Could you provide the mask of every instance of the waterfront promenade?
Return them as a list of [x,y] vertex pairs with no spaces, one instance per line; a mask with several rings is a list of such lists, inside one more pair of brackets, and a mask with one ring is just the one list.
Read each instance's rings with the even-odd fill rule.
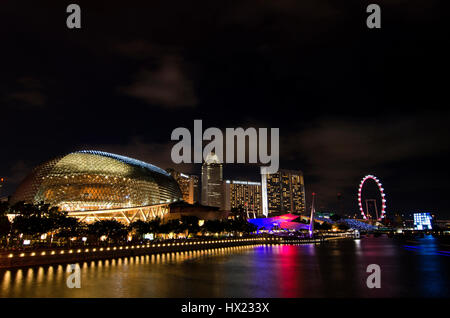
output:
[[202,250],[238,246],[257,245],[268,244],[266,245],[289,244],[295,245],[300,244],[320,243],[325,240],[344,238],[348,236],[333,237],[310,239],[271,237],[258,237],[224,238],[197,239],[162,241],[143,244],[87,247],[34,249],[25,251],[9,251],[0,253],[0,268],[7,268],[22,267],[52,264],[73,263],[87,261],[154,254],[158,253],[177,252],[196,250]]

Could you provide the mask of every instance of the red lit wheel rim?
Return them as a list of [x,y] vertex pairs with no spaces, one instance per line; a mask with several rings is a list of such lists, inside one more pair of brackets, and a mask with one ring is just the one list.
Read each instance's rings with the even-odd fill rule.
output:
[[358,194],[358,203],[360,211],[363,217],[363,219],[368,219],[367,216],[364,211],[362,203],[362,190],[365,182],[370,179],[374,180],[378,187],[380,192],[382,204],[381,214],[379,218],[377,219],[379,220],[383,219],[385,217],[386,203],[385,195],[384,190],[380,181],[376,176],[372,175],[366,175],[361,181],[359,185]]

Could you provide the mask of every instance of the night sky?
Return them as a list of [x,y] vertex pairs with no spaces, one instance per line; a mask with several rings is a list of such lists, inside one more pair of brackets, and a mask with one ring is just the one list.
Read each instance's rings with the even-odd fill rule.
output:
[[[203,127],[280,127],[280,167],[286,169],[298,169],[304,172],[308,207],[312,190],[317,193],[318,211],[334,210],[338,207],[337,193],[342,193],[344,208],[349,212],[357,212],[357,186],[364,175],[373,174],[380,178],[386,191],[387,213],[423,211],[435,212],[442,218],[449,218],[449,126],[447,25],[438,1],[377,1],[382,11],[382,29],[366,28],[366,2],[358,0],[188,1],[73,1],[2,1],[0,12],[1,51],[0,59],[1,150],[0,175],[8,179],[1,195],[11,194],[22,179],[36,165],[60,155],[77,150],[92,149],[117,153],[146,161],[164,168],[172,167],[187,173],[200,173],[200,165],[175,165],[170,158],[172,129],[185,127],[193,131],[193,119],[203,119]],[[259,180],[259,168],[253,165],[224,165],[224,178]],[[66,6],[73,2],[81,6],[82,30],[66,28]]]

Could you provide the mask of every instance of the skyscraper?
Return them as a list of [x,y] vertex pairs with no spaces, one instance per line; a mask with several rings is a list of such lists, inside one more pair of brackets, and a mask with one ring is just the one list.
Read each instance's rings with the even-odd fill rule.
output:
[[201,201],[203,205],[209,206],[222,207],[223,197],[223,177],[222,164],[216,154],[210,153],[206,158],[202,166],[202,188]]
[[189,178],[189,198],[187,202],[193,204],[200,201],[199,177],[196,175],[190,175]]
[[183,200],[190,204],[194,204],[194,203],[199,201],[199,180],[198,176],[194,175],[187,175],[183,173],[177,171],[171,168],[165,170],[171,174],[173,178],[177,181],[183,196]]
[[261,183],[257,182],[243,181],[229,180],[224,181],[224,204],[223,209],[229,211],[235,208],[241,209],[253,216],[260,217],[262,216],[262,194]]
[[305,210],[305,195],[303,173],[300,171],[284,170],[280,170],[274,174],[262,174],[262,180],[263,214],[267,216],[270,214],[276,215],[285,213],[304,214]]

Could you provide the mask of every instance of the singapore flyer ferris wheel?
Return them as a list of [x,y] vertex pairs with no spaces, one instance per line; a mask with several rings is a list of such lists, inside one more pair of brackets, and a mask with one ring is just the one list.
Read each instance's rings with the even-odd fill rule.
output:
[[[370,179],[372,179],[377,185],[380,193],[382,206],[380,216],[377,215],[377,218],[379,221],[385,217],[386,209],[386,200],[384,190],[380,181],[376,176],[372,175],[366,175],[361,181],[359,185],[358,192],[358,203],[360,211],[363,217],[363,219],[368,219],[369,215],[368,211],[364,212],[362,200],[362,193],[363,187],[366,181]],[[366,203],[366,208],[367,206],[367,201]]]

